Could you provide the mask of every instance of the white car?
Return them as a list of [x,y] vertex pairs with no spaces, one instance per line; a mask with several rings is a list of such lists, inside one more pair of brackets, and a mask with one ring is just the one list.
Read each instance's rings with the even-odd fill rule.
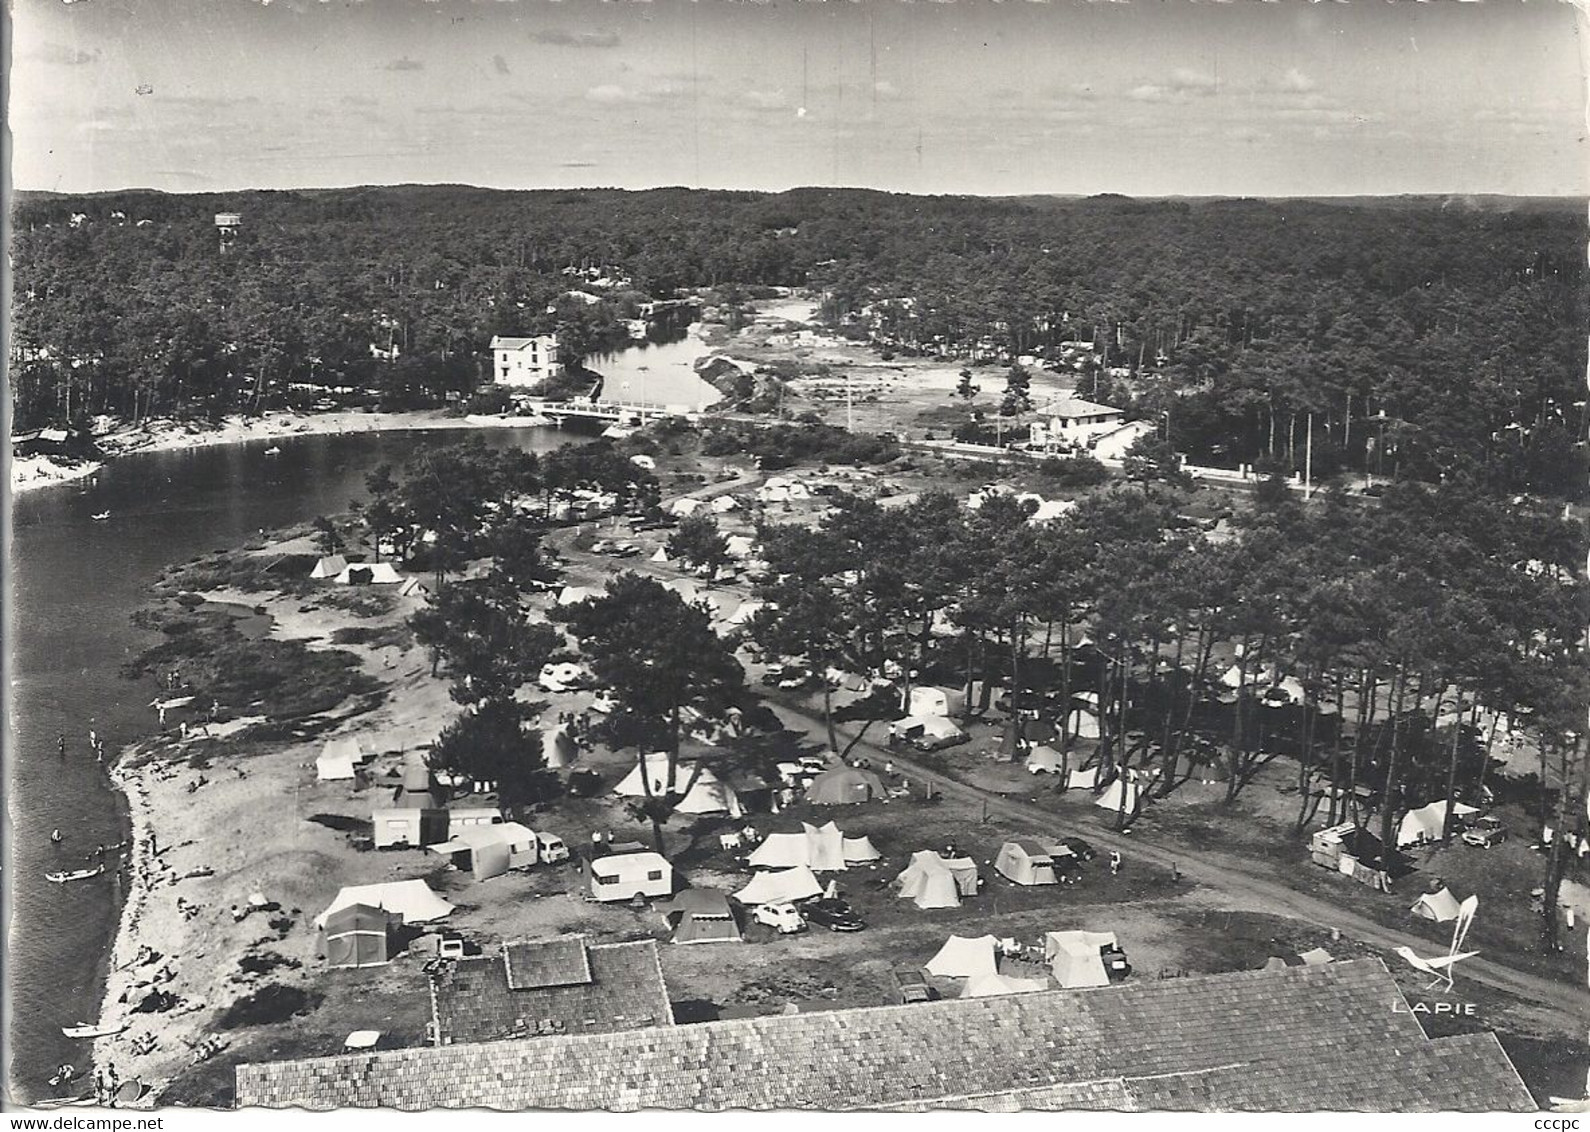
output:
[[774,928],[779,934],[792,934],[804,930],[806,926],[805,920],[794,906],[788,903],[758,905],[751,916],[755,922]]
[[599,713],[610,714],[617,710],[619,706],[618,702],[611,692],[603,690],[596,693],[591,704],[591,710]]

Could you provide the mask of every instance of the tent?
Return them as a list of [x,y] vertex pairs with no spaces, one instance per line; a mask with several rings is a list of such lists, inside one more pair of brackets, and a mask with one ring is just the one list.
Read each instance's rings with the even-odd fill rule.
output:
[[1067,724],[1067,730],[1075,738],[1097,740],[1100,736],[1100,730],[1099,719],[1095,713],[1079,708],[1072,711],[1068,717]]
[[960,997],[965,998],[974,998],[1042,991],[1049,989],[1048,979],[1022,979],[994,973],[979,975],[968,979]]
[[361,968],[388,964],[398,948],[397,931],[402,922],[401,918],[379,907],[356,902],[326,916],[323,928],[324,953],[328,966],[339,968]]
[[388,561],[363,564],[347,564],[336,576],[335,581],[340,584],[369,585],[401,584],[404,580]]
[[344,555],[336,554],[322,557],[319,559],[309,575],[311,579],[324,579],[335,578],[347,567],[348,563]]
[[932,959],[923,968],[930,974],[939,977],[956,977],[975,978],[997,974],[996,957],[997,939],[992,935],[971,938],[951,935]]
[[421,879],[343,887],[330,905],[315,920],[317,927],[323,928],[332,914],[357,903],[391,912],[400,916],[404,924],[422,923],[445,917],[453,911],[453,906],[433,892]]
[[1279,707],[1288,704],[1302,704],[1306,698],[1306,691],[1300,680],[1293,676],[1287,676],[1265,691],[1265,699],[1268,706]]
[[1443,886],[1439,891],[1421,895],[1412,906],[1410,910],[1414,915],[1440,923],[1448,922],[1457,918],[1459,911],[1459,903],[1448,887]]
[[677,517],[684,517],[692,515],[699,509],[708,505],[705,501],[696,498],[687,497],[674,500],[667,508],[669,513]]
[[645,757],[615,788],[615,794],[626,797],[647,797],[649,781],[651,795],[686,792],[675,808],[676,813],[695,814],[724,812],[737,818],[743,815],[735,790],[716,776],[710,767],[701,764],[698,773],[696,764],[680,763],[675,764],[672,782],[665,785],[669,763],[666,754],[656,753]]
[[726,538],[727,553],[730,557],[741,560],[751,557],[755,546],[755,540],[752,536],[744,535],[733,535]]
[[909,864],[897,877],[901,898],[912,899],[919,909],[928,909],[960,906],[959,889],[954,876],[938,853],[929,850],[914,853]]
[[424,597],[429,595],[431,591],[421,580],[415,577],[409,577],[403,581],[398,592],[402,596]]
[[664,547],[660,547],[650,556],[649,561],[660,564],[667,564],[670,560]]
[[914,715],[903,718],[891,726],[892,732],[899,736],[932,742],[937,745],[945,745],[967,738],[966,733],[946,716],[930,715]]
[[407,752],[404,756],[401,774],[402,789],[406,793],[429,793],[435,784],[434,777],[423,752],[416,750]]
[[806,789],[805,796],[807,801],[819,804],[843,804],[862,803],[887,796],[886,788],[881,778],[871,771],[850,767],[839,767],[825,771],[813,778]]
[[658,906],[665,919],[672,923],[673,931],[670,942],[679,944],[711,942],[739,942],[742,937],[727,896],[717,890],[692,888],[684,890]]
[[784,870],[756,873],[745,887],[734,894],[734,898],[743,904],[750,905],[791,902],[820,896],[824,890],[809,867],[803,865]]
[[710,501],[710,509],[716,513],[725,513],[739,509],[739,502],[729,495],[720,495]]
[[1328,964],[1333,962],[1334,957],[1323,948],[1318,947],[1299,953],[1299,958],[1305,966],[1316,966]]
[[771,607],[768,602],[752,599],[744,602],[726,619],[729,625],[742,626],[748,624],[755,615],[763,609]]
[[1050,885],[1058,883],[1054,859],[1072,857],[1071,851],[1064,846],[1045,844],[1033,839],[1016,839],[1005,842],[996,858],[994,868],[1002,875],[1016,884],[1025,885]]
[[1128,814],[1137,812],[1140,802],[1140,792],[1137,786],[1117,778],[1095,802],[1095,806],[1118,813],[1122,808],[1123,792],[1125,797],[1125,810]]
[[846,867],[842,849],[843,834],[831,820],[820,828],[803,822],[804,835],[808,843],[809,867],[814,871],[843,871]]
[[[538,856],[535,832],[517,822],[501,822],[492,824],[461,827],[448,841],[428,846],[431,850],[449,856],[468,856],[467,865],[477,882],[504,874],[512,868],[536,863]],[[462,869],[466,862],[454,861]]]
[[578,747],[566,728],[560,727],[545,729],[541,732],[543,758],[548,769],[564,769],[578,759]]
[[917,687],[911,689],[905,705],[906,714],[910,716],[932,716],[945,717],[964,713],[966,706],[965,692],[935,687]]
[[1045,960],[1051,964],[1051,971],[1062,988],[1095,987],[1108,985],[1109,980],[1102,961],[1101,949],[1118,947],[1115,934],[1073,930],[1046,933],[1044,941]]
[[356,778],[356,768],[370,757],[364,753],[357,736],[345,736],[327,742],[316,760],[317,779],[321,781],[331,781],[350,780]]
[[753,868],[790,868],[807,865],[809,861],[809,846],[805,833],[775,833],[770,835],[749,855],[748,862]]
[[1092,789],[1096,787],[1100,768],[1097,765],[1083,769],[1071,770],[1066,781],[1069,789]]
[[575,604],[590,599],[605,596],[605,589],[592,586],[576,586],[566,585],[559,591],[556,601],[557,605],[566,605]]
[[842,856],[846,865],[871,863],[881,859],[882,855],[871,842],[869,837],[864,835],[858,838],[842,837]]
[[1026,769],[1032,773],[1058,773],[1063,765],[1063,756],[1054,748],[1047,746],[1035,746],[1029,753],[1026,763]]
[[[1423,807],[1409,811],[1403,818],[1399,826],[1397,838],[1397,848],[1403,848],[1441,839],[1448,802],[1443,800],[1430,803]],[[1454,813],[1457,820],[1479,813],[1478,808],[1460,803],[1454,803]]]
[[945,867],[951,874],[960,896],[976,896],[979,886],[979,881],[976,863],[970,858],[941,858]]

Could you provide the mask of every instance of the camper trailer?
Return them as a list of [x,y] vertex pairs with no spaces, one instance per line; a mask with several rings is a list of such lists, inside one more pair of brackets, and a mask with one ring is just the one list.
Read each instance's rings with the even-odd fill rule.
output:
[[599,902],[620,901],[671,895],[673,886],[673,868],[668,860],[656,852],[636,851],[593,857],[585,866],[589,897]]

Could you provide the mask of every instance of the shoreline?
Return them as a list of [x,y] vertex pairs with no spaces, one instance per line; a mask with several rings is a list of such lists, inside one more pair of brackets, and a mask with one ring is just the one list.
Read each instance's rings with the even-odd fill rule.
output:
[[223,445],[306,436],[414,430],[483,429],[498,427],[523,427],[520,422],[496,424],[478,416],[473,419],[434,409],[403,412],[367,412],[355,410],[336,410],[320,413],[271,411],[255,419],[232,415],[219,425],[203,425],[160,418],[135,426],[119,426],[95,438],[105,456],[104,460],[64,463],[50,457],[15,458],[11,461],[10,488],[13,496],[74,482],[94,475],[117,459],[133,454],[196,450]]

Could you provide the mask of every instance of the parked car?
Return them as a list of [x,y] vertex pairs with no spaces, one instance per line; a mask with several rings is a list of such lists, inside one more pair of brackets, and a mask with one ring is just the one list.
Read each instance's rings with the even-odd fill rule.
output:
[[634,521],[630,524],[632,530],[638,533],[646,531],[668,529],[677,525],[677,519],[666,515],[657,517],[642,519]]
[[1498,818],[1488,816],[1479,818],[1461,834],[1461,842],[1468,845],[1487,849],[1506,841],[1507,831]]
[[591,704],[591,710],[599,713],[610,714],[618,709],[618,702],[611,692],[605,689],[596,692]]
[[823,898],[806,903],[801,910],[808,922],[825,927],[834,932],[853,932],[863,930],[866,924],[845,901],[835,898]]
[[934,997],[934,993],[921,968],[902,966],[891,968],[891,975],[901,1002],[906,1004],[929,1001]]
[[1079,861],[1086,862],[1094,859],[1097,855],[1096,851],[1091,844],[1080,838],[1074,837],[1061,837],[1056,839],[1058,844],[1063,845],[1070,849],[1074,857]]
[[620,558],[629,558],[637,556],[640,552],[640,547],[634,543],[626,542],[617,542],[609,553]]
[[542,831],[535,834],[539,860],[543,863],[552,864],[570,860],[570,852],[565,842],[557,835]]
[[807,925],[800,912],[792,904],[786,903],[757,905],[752,914],[753,921],[770,927],[782,934],[791,934],[804,930]]
[[1101,949],[1101,959],[1108,977],[1113,982],[1124,981],[1131,973],[1132,969],[1124,951],[1118,948],[1106,948]]

